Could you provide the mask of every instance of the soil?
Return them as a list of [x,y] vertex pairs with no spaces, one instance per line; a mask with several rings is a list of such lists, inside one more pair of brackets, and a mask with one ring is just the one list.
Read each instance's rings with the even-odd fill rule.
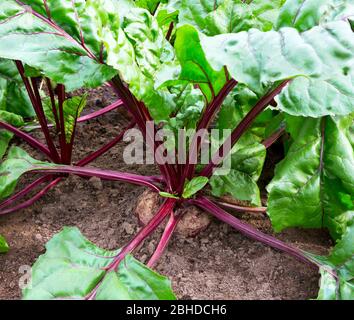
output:
[[[193,238],[188,238],[178,233],[173,236],[168,248],[156,267],[157,271],[169,277],[172,281],[173,287],[179,299],[308,299],[316,297],[319,278],[318,271],[266,246],[246,238],[225,224],[213,220],[208,228]],[[116,182],[102,181],[98,179],[84,179],[77,177],[69,177],[31,207],[7,216],[0,217],[0,233],[6,237],[11,248],[8,254],[0,255],[0,299],[19,299],[21,295],[18,283],[21,276],[20,267],[24,265],[32,265],[38,256],[45,251],[45,243],[64,226],[77,226],[89,240],[106,249],[115,249],[124,245],[141,228],[138,219],[134,213],[139,196],[143,193],[144,188]],[[80,159],[118,134],[130,122],[125,110],[118,110],[78,126],[75,154],[75,159]],[[319,254],[326,254],[332,244],[327,233],[321,230],[305,230],[291,229],[276,235],[282,240],[301,248]],[[109,169],[146,174],[157,174],[155,166],[132,165],[128,166],[122,161],[122,151],[126,143],[122,142],[91,165]],[[114,99],[108,88],[101,88],[90,92],[89,105],[85,112],[90,112],[110,103]],[[261,214],[243,214],[238,216],[266,233],[272,233],[269,219]],[[159,238],[160,230],[148,240],[135,256],[145,263],[150,257]],[[33,150],[16,140],[14,141],[39,158]],[[26,176],[21,182],[26,183],[32,178]]]

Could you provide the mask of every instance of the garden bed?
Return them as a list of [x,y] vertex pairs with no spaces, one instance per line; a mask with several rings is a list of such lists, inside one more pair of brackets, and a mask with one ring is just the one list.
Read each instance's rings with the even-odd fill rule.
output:
[[[178,299],[304,299],[315,298],[318,293],[319,271],[288,256],[245,237],[226,225],[213,220],[209,228],[193,238],[186,238],[178,234],[174,234],[167,250],[156,266],[156,270],[170,278]],[[139,230],[139,222],[134,212],[138,198],[145,189],[124,183],[101,181],[95,178],[88,180],[77,177],[70,177],[52,190],[32,207],[7,216],[0,217],[0,233],[6,237],[11,247],[10,253],[0,256],[0,299],[17,299],[22,296],[18,284],[20,276],[19,269],[21,265],[32,265],[39,255],[45,252],[44,244],[64,226],[77,226],[87,238],[99,246],[108,249],[122,247]],[[126,126],[129,121],[126,111],[119,109],[87,123],[78,125],[75,159],[80,159],[93,150],[97,149]],[[332,243],[326,231],[290,229],[276,235],[280,239],[295,246],[317,254],[327,254]],[[125,144],[123,141],[91,165],[103,168],[150,175],[158,172],[154,166],[138,165],[128,166],[123,162],[122,155]],[[93,111],[115,100],[108,88],[90,91],[89,102],[86,111]],[[239,217],[266,233],[272,233],[269,219],[261,214],[240,214]],[[134,255],[145,263],[153,252],[161,231],[160,229],[141,250]],[[39,155],[25,145],[20,145],[38,159]]]

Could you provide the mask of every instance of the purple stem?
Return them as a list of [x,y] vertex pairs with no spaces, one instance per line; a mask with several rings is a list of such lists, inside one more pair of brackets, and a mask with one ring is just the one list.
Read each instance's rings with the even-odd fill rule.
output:
[[42,104],[36,83],[33,78],[32,81],[33,89],[29,80],[25,75],[25,71],[23,65],[21,61],[16,60],[15,63],[22,79],[34,109],[37,117],[41,126],[41,128],[46,140],[48,148],[51,154],[53,161],[57,163],[60,162],[59,156],[57,151],[52,140],[49,132],[47,123],[46,118],[43,111]]
[[117,137],[104,146],[98,150],[94,152],[85,158],[81,160],[77,163],[77,166],[84,166],[93,161],[99,157],[104,154],[112,148],[118,143],[122,140],[126,131],[133,128],[136,124],[133,120],[128,127],[124,129],[124,131],[120,133]]
[[[121,100],[117,100],[117,101],[108,106],[105,107],[99,110],[86,115],[78,118],[77,121],[79,123],[94,119],[105,114],[114,110],[123,105],[123,103]],[[30,126],[24,127],[27,129],[32,130],[39,129],[42,127],[35,125],[34,126]],[[48,128],[54,127],[54,125],[52,124],[48,124]]]
[[[281,83],[278,87],[265,96],[261,98],[258,102],[233,131],[231,134],[231,146],[235,145],[244,133],[251,125],[258,115],[271,103],[275,96],[279,94],[291,80],[286,80]],[[224,145],[221,145],[218,151],[213,155],[212,159],[208,165],[202,170],[201,174],[202,176],[211,177],[212,173],[214,167],[218,166],[231,150],[224,154]]]
[[[18,199],[26,195],[31,191],[38,185],[48,179],[52,178],[52,175],[47,175],[40,178],[15,195],[8,199],[0,205],[0,209],[8,206]],[[92,154],[79,161],[76,166],[84,166],[88,164],[96,159],[102,155],[107,151],[113,146],[121,140],[124,134],[121,133],[117,138]],[[151,181],[155,183],[161,183],[164,181],[159,177],[151,177]],[[7,210],[7,213],[15,212],[19,207],[13,207],[12,209]],[[44,188],[45,192],[39,191],[42,197],[49,189]],[[55,184],[58,184],[63,178],[63,176],[57,179]],[[33,204],[30,200],[26,202],[27,206]],[[35,201],[39,199],[40,197],[35,196]],[[22,206],[21,209],[25,208],[26,206]],[[0,215],[3,214],[1,211]]]
[[205,197],[200,197],[199,199],[191,200],[190,199],[189,203],[194,204],[207,211],[213,215],[220,220],[228,224],[234,228],[248,237],[255,240],[270,246],[276,249],[284,252],[294,257],[303,262],[310,264],[310,265],[318,267],[318,263],[317,263],[307,256],[303,250],[295,248],[272,236],[265,234],[253,227],[241,221],[232,215],[222,209]]
[[26,208],[32,205],[37,201],[44,195],[52,188],[55,186],[60,182],[62,178],[60,176],[50,183],[38,193],[33,197],[26,201],[14,207],[7,209],[3,210],[0,212],[0,216],[15,212],[16,211]]
[[169,41],[170,41],[174,27],[174,23],[172,21],[169,26],[168,32],[167,32],[166,36],[166,40]]
[[50,174],[73,174],[81,176],[92,177],[96,177],[100,178],[104,180],[117,181],[121,181],[148,187],[157,192],[160,192],[159,188],[154,185],[155,179],[151,177],[147,176],[142,176],[134,174],[118,172],[117,171],[105,170],[100,169],[65,165],[54,165],[46,167],[34,166],[31,171],[35,173]]
[[[213,100],[207,108],[202,117],[197,127],[197,132],[202,129],[208,128],[211,122],[214,118],[221,106],[227,96],[237,84],[237,80],[231,79],[225,85],[218,94]],[[192,141],[186,163],[182,177],[181,182],[179,186],[178,193],[182,192],[186,178],[190,180],[193,176],[195,168],[195,164],[190,164],[190,159],[193,159],[198,152],[200,145],[199,140],[195,135]]]
[[5,201],[0,204],[0,209],[4,208],[12,204],[13,202],[29,193],[32,190],[37,186],[43,183],[51,178],[51,176],[45,176],[36,180],[30,184],[22,190],[17,193],[9,198]]
[[[117,75],[110,82],[112,87],[117,94],[122,100],[126,108],[135,120],[144,137],[147,144],[154,150],[156,150],[155,137],[153,136],[147,136],[146,133],[150,134],[150,130],[146,130],[146,121],[151,120],[149,116],[147,111],[143,113],[143,104],[138,102],[137,100],[127,87]],[[159,165],[159,168],[163,176],[170,191],[172,190],[175,183],[176,178],[176,174],[172,170],[171,166],[167,165]],[[156,154],[157,158],[160,154]]]
[[[107,272],[113,271],[117,271],[119,265],[125,257],[138,247],[145,239],[153,233],[168,215],[172,211],[175,204],[176,200],[172,199],[167,199],[162,205],[159,210],[153,218],[149,222],[146,226],[141,229],[138,233],[119,253],[114,259],[111,264],[103,269]],[[85,297],[85,300],[94,300],[96,296],[99,287],[104,279],[104,276],[93,290]]]
[[66,141],[65,125],[64,112],[64,104],[66,95],[65,94],[65,89],[64,85],[58,84],[57,89],[58,103],[59,117],[60,131],[59,135],[59,139],[61,154],[61,163],[65,164],[69,164],[71,161],[71,159],[69,159],[69,154],[68,145]]
[[156,230],[156,229],[172,211],[174,207],[177,200],[175,199],[167,199],[162,205],[159,210],[156,214],[149,222],[146,226],[142,228],[139,232],[120,252],[116,257],[112,263],[105,269],[110,270],[117,270],[120,262],[124,259],[126,255],[130,253],[140,245],[149,235]]
[[114,110],[123,105],[123,103],[120,99],[110,105],[99,110],[84,116],[78,118],[77,121],[78,123],[87,121],[105,114],[113,110]]
[[273,145],[285,132],[285,128],[280,128],[279,130],[275,132],[270,136],[261,143],[265,146],[266,150],[267,149]]
[[[56,126],[56,130],[58,134],[59,133],[60,127],[59,119],[56,104],[54,91],[52,86],[51,81],[49,78],[45,78],[48,91],[49,92],[52,109],[52,112],[54,116]],[[50,126],[48,123],[48,127]]]
[[166,248],[170,239],[178,224],[182,216],[180,215],[176,217],[173,212],[171,212],[169,221],[168,222],[158,245],[155,251],[147,264],[147,266],[151,268],[155,265],[162,255]]
[[37,140],[26,133],[18,129],[11,125],[4,122],[0,121],[0,127],[1,127],[13,133],[17,136],[22,139],[30,145],[43,153],[50,159],[54,161],[54,160],[51,153],[47,147],[43,144]]

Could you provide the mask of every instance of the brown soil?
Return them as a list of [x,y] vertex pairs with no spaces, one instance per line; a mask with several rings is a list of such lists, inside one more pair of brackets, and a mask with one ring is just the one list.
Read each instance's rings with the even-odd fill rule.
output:
[[[214,220],[208,228],[193,238],[186,238],[178,233],[173,237],[167,250],[156,267],[157,271],[171,278],[175,292],[180,299],[307,299],[315,297],[318,289],[318,272],[288,256],[246,238],[226,225]],[[101,181],[97,179],[88,180],[77,177],[70,177],[55,188],[33,206],[11,215],[0,217],[0,233],[6,237],[11,247],[10,253],[0,256],[0,299],[19,299],[21,294],[18,283],[20,277],[19,268],[23,265],[32,265],[38,256],[44,252],[44,244],[64,226],[76,226],[92,241],[103,248],[112,249],[123,246],[139,228],[138,218],[134,213],[139,195],[143,192],[143,188],[115,182]],[[91,121],[83,125],[79,125],[75,155],[76,159],[84,156],[116,135],[128,122],[126,113],[122,110]],[[331,243],[327,234],[320,230],[298,230],[292,229],[277,235],[281,239],[298,247],[320,254],[326,253]],[[125,145],[121,143],[94,163],[94,166],[142,174],[157,174],[156,169],[152,166],[126,166],[122,160],[122,151]],[[108,104],[113,99],[108,89],[99,89],[91,93],[88,111],[93,111],[99,106]],[[246,214],[239,216],[263,231],[271,233],[271,227],[268,219],[261,214]],[[160,230],[135,254],[142,262],[147,261],[157,243]],[[29,181],[27,176],[22,182]]]

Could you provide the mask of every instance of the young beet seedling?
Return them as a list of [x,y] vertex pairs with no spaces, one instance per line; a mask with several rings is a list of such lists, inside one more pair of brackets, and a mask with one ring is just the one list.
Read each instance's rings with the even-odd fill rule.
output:
[[[319,269],[322,277],[319,299],[350,299],[354,297],[353,242],[353,173],[354,164],[351,133],[354,96],[353,92],[354,38],[350,23],[342,11],[333,16],[325,15],[319,20],[327,23],[318,26],[318,19],[301,23],[289,18],[302,12],[297,1],[275,1],[270,5],[262,1],[221,1],[198,11],[198,3],[187,1],[166,1],[147,6],[145,2],[102,0],[53,2],[7,0],[2,5],[4,14],[0,18],[0,57],[20,61],[57,84],[58,103],[51,96],[53,117],[59,132],[61,153],[57,154],[46,132],[48,127],[38,93],[32,80],[33,104],[48,145],[43,147],[22,132],[22,137],[47,153],[53,162],[37,161],[18,148],[12,148],[0,168],[1,178],[0,183],[7,197],[13,190],[16,180],[23,174],[40,174],[58,179],[67,174],[126,182],[147,187],[160,195],[164,201],[151,220],[122,249],[111,252],[98,248],[83,237],[76,228],[66,228],[47,243],[47,251],[33,266],[31,285],[24,290],[24,299],[174,299],[169,280],[151,270],[162,254],[182,217],[182,207],[197,206],[247,236],[288,254]],[[75,123],[63,118],[65,87],[69,92],[82,87],[93,88],[108,81],[134,119],[132,124],[140,130],[147,146],[153,151],[161,176],[151,177],[87,167],[88,159],[71,166],[71,140],[67,140],[65,128],[75,129]],[[316,256],[289,245],[241,221],[220,207],[249,212],[267,212],[276,231],[289,227],[327,227],[337,243],[329,257]],[[278,165],[274,178],[267,188],[269,195],[267,208],[262,207],[257,181],[261,173],[267,149],[285,132],[284,125],[292,138],[283,161]],[[182,129],[196,129],[191,137],[185,163],[176,161],[183,150],[155,138],[157,130],[162,127],[175,133]],[[130,256],[167,218],[168,222],[155,252],[145,266]],[[218,146],[206,165],[197,165],[195,160],[203,157],[202,144],[212,127],[230,131],[228,139],[212,138],[211,142]],[[218,200],[226,194],[248,205],[235,205]],[[320,7],[306,13],[316,17],[327,11]],[[95,158],[111,147],[111,143],[87,159]],[[227,175],[223,174],[223,165],[228,160],[230,165]],[[239,14],[229,18],[230,5]],[[22,65],[17,62],[21,74],[26,82]],[[153,121],[152,131],[147,127]],[[192,18],[189,12],[197,12]]]

